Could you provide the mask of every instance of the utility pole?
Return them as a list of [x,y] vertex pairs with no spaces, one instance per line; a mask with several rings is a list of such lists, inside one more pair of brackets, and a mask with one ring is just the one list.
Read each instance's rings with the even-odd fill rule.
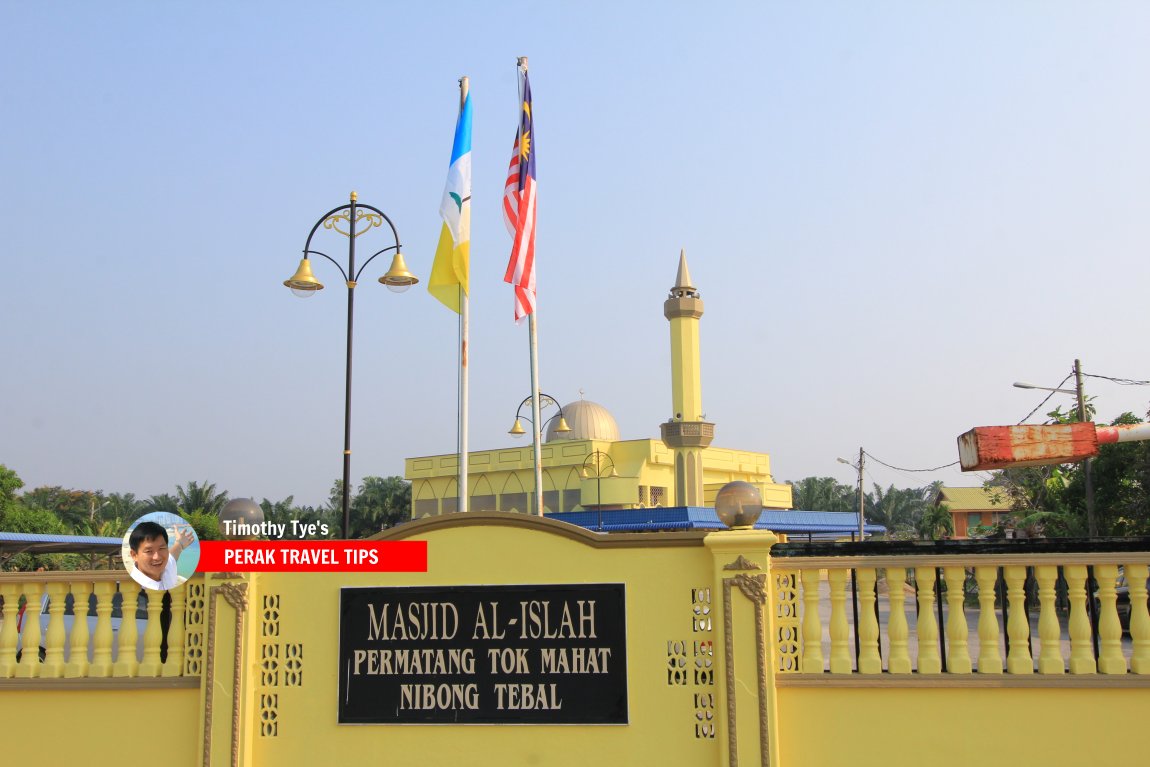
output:
[[850,466],[858,471],[858,490],[857,494],[858,502],[858,541],[864,540],[865,528],[865,510],[864,479],[864,470],[865,454],[864,450],[861,446],[859,449],[859,459],[857,465],[840,457],[836,459],[839,463]]
[[864,541],[864,529],[865,525],[864,506],[864,457],[865,453],[861,445],[859,451],[858,474],[858,533],[860,542]]
[[[1092,474],[1092,461],[1088,456],[1084,462],[1086,505],[1088,532],[1089,537],[1096,537],[1098,532],[1095,514],[1094,494]],[[1079,359],[1074,360],[1074,372],[1076,379],[1076,391],[1078,407],[1078,422],[1084,422],[1088,421],[1085,402],[1082,367]]]

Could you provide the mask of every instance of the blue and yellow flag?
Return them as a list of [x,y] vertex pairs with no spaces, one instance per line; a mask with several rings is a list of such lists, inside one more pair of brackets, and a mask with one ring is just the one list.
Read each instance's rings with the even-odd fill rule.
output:
[[472,107],[470,94],[467,94],[458,118],[448,176],[440,210],[444,222],[427,287],[432,296],[457,313],[461,312],[461,296],[468,293],[469,279],[470,210],[472,169],[471,162]]

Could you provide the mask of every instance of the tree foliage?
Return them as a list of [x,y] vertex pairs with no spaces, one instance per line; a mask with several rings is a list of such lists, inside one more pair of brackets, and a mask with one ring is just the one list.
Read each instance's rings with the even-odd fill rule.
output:
[[[934,524],[924,524],[925,520],[931,512],[933,501],[942,483],[934,482],[921,487],[897,488],[892,485],[885,488],[877,484],[872,484],[872,490],[864,495],[864,516],[868,523],[883,525],[887,530],[886,537],[890,539],[904,539],[940,537],[949,533],[946,525],[936,519]],[[795,482],[787,482],[792,486],[793,508],[801,510],[858,513],[858,487],[840,483],[830,477],[808,477]]]
[[792,504],[794,509],[807,510],[846,512],[857,511],[857,491],[854,485],[841,484],[831,477],[807,477],[796,482],[787,482],[792,488]]

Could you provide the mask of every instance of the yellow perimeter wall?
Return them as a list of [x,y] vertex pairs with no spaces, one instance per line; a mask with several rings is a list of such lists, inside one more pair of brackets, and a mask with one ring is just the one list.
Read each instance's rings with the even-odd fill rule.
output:
[[0,751],[0,764],[51,767],[62,765],[112,766],[153,762],[164,767],[192,767],[201,763],[197,740],[200,717],[200,691],[196,689],[6,689],[0,685],[0,731],[3,735]]
[[993,688],[969,689],[952,682],[941,688],[782,688],[778,690],[781,762],[788,767],[892,767],[898,765],[929,765],[933,767],[984,767],[1003,765],[1054,767],[1146,764],[1150,756],[1150,688],[1124,689]]
[[[334,764],[509,766],[513,765],[727,765],[733,742],[743,765],[786,767],[929,765],[936,767],[1007,765],[1144,765],[1150,750],[1150,679],[1136,675],[1010,679],[953,675],[859,678],[804,674],[798,679],[775,678],[773,649],[774,597],[768,552],[774,536],[757,531],[604,536],[529,515],[477,514],[435,518],[400,527],[384,537],[428,541],[429,572],[417,574],[274,573],[204,578],[216,637],[207,647],[200,688],[152,689],[146,679],[134,690],[93,688],[129,684],[132,680],[0,680],[0,725],[4,765],[110,765],[146,759],[168,767],[241,765],[299,767]],[[469,586],[616,583],[626,586],[627,725],[573,726],[337,725],[339,590],[346,586]],[[210,760],[202,760],[204,727],[213,736]],[[715,722],[714,738],[699,730],[699,722]],[[232,634],[239,634],[243,654],[237,659]],[[141,731],[153,737],[144,745],[133,741]],[[726,648],[726,625],[732,626],[732,650]],[[727,705],[737,702],[737,720]]]

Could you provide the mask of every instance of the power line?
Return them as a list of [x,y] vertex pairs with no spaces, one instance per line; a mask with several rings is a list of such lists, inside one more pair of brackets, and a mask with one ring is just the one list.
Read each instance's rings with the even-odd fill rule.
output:
[[1107,380],[1122,385],[1138,385],[1143,386],[1150,385],[1150,381],[1121,378],[1092,374],[1082,373],[1086,377]]
[[[1017,423],[1020,425],[1024,423],[1028,420],[1040,409],[1046,404],[1057,391],[1052,390],[1035,408]],[[1066,376],[1063,380],[1055,389],[1061,388],[1074,374],[1073,372]]]
[[865,454],[874,461],[886,467],[897,471],[908,472],[924,473],[937,471],[951,467],[960,464],[958,460],[938,467],[922,469],[911,469],[894,466],[883,461],[864,451]]

